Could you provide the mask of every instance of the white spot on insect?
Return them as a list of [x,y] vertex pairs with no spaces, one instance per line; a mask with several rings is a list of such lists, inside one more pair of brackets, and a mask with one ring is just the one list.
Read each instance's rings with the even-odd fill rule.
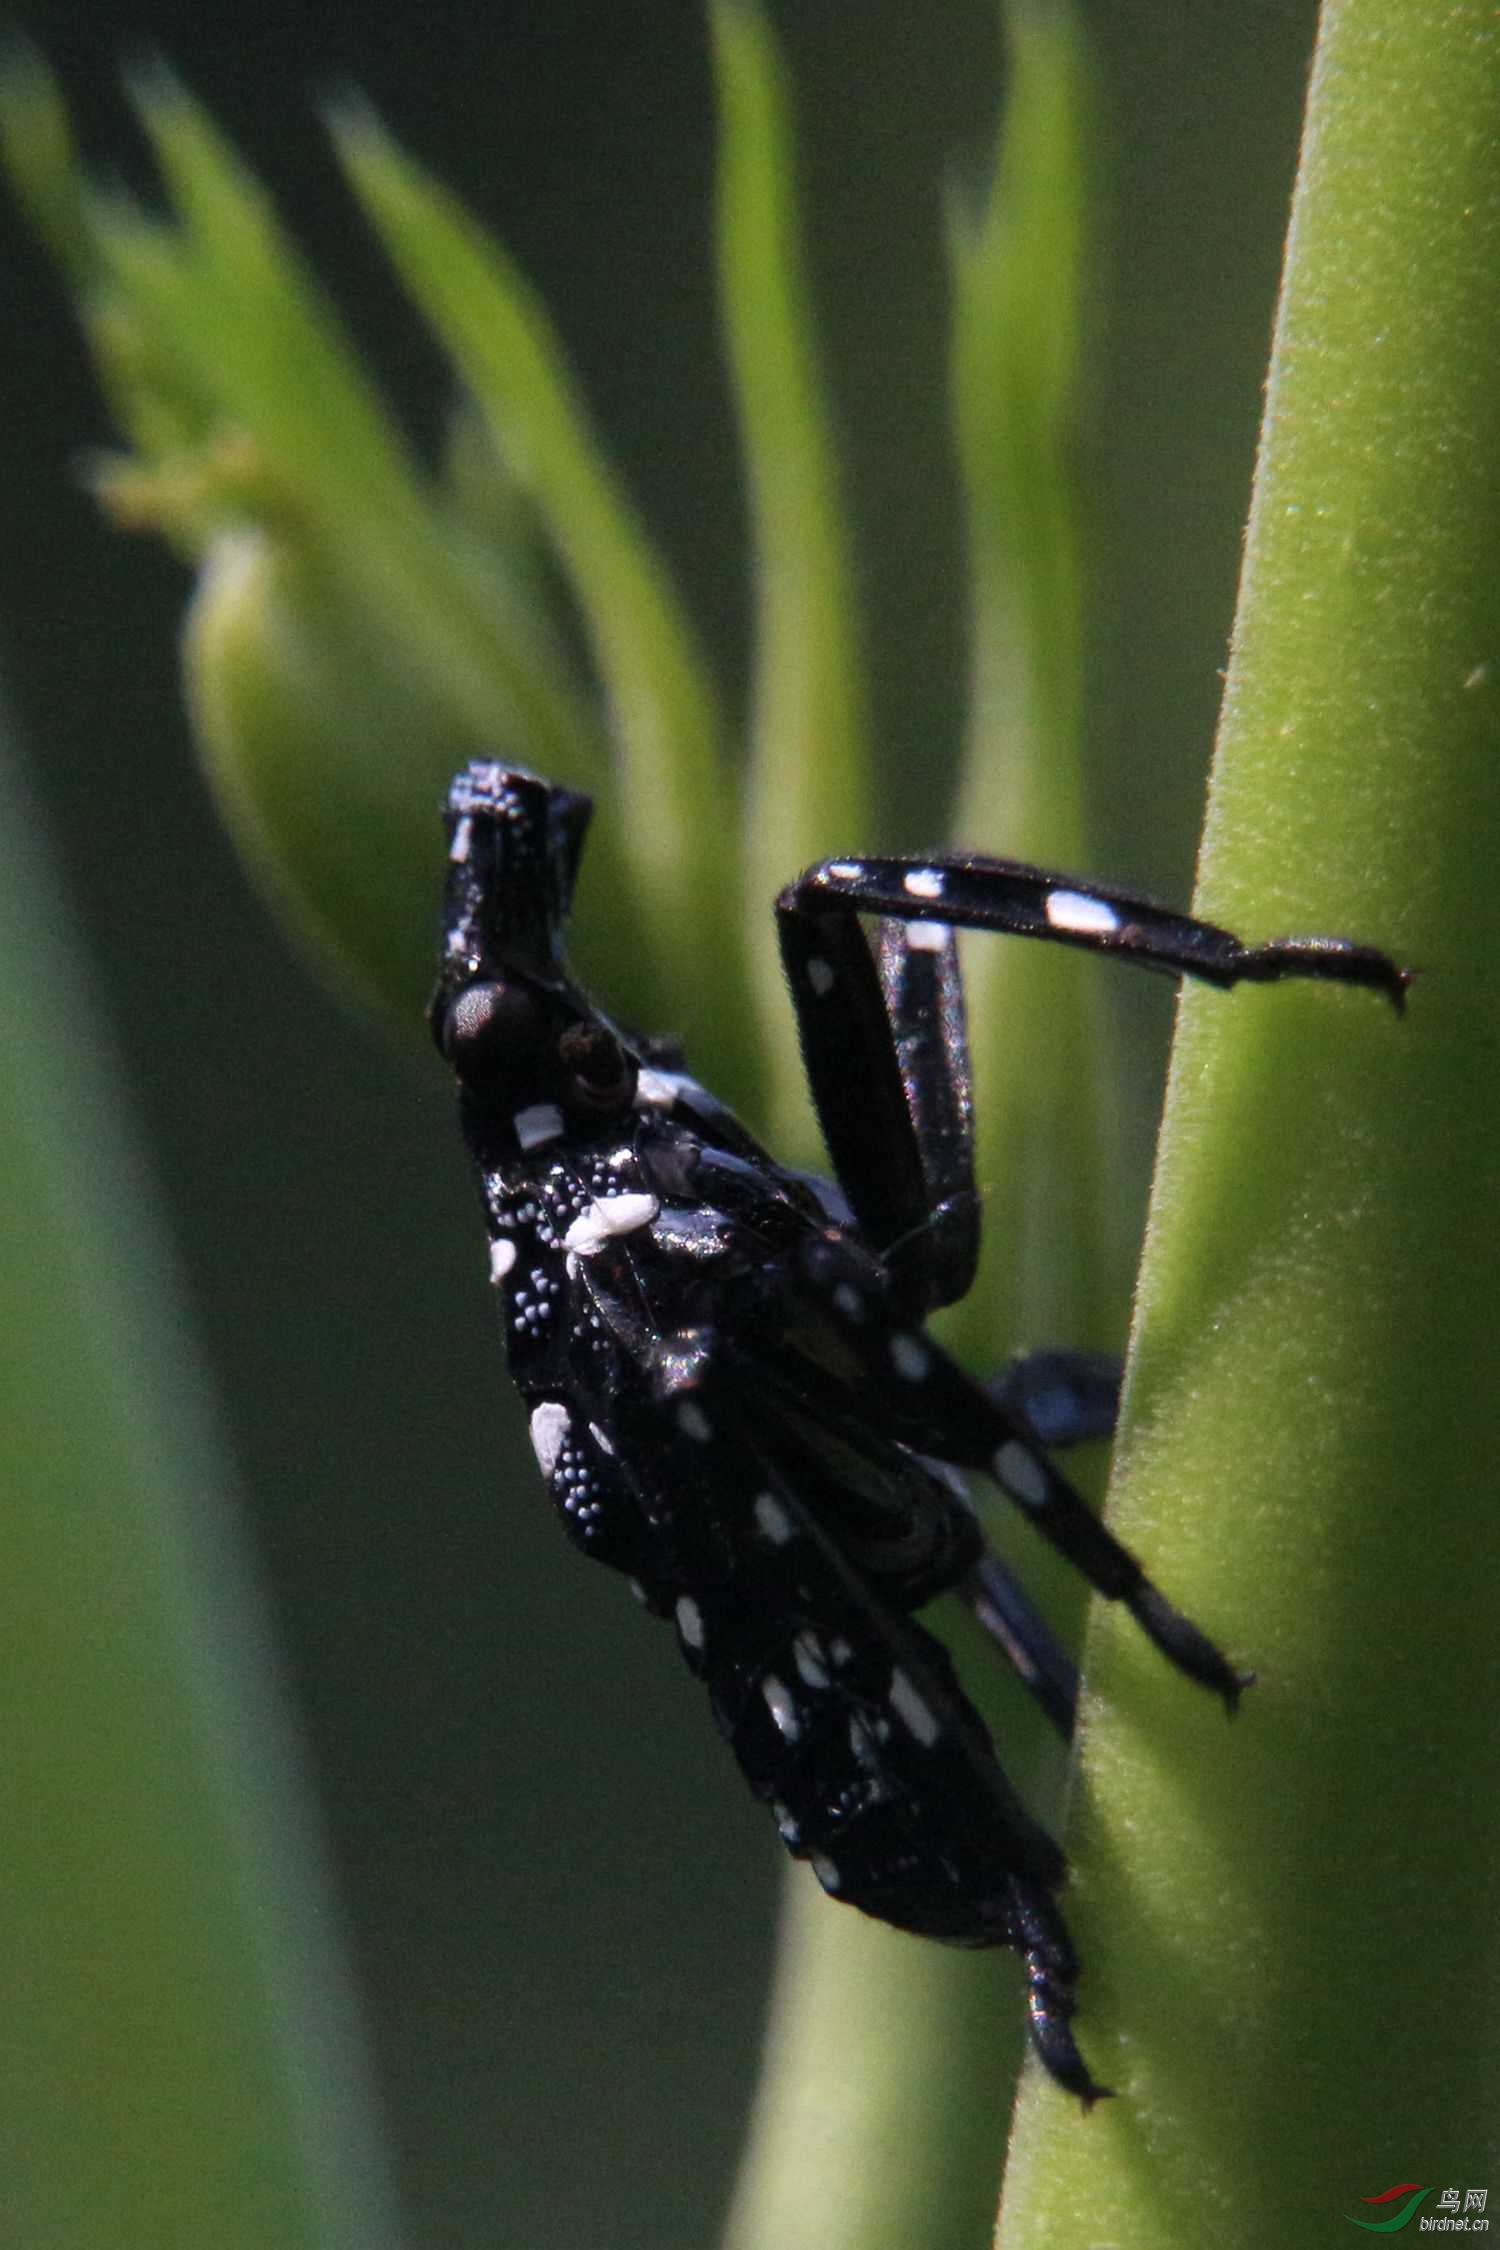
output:
[[929,1747],[937,1740],[940,1730],[938,1719],[905,1672],[898,1667],[892,1671],[888,1694],[891,1708],[907,1729],[923,1747]]
[[685,1435],[700,1443],[707,1443],[712,1435],[712,1426],[706,1413],[696,1401],[688,1399],[679,1403],[676,1410],[676,1419],[678,1427]]
[[788,1510],[774,1493],[763,1490],[754,1501],[754,1515],[757,1526],[771,1544],[779,1546],[789,1543],[794,1538],[794,1525]]
[[516,1265],[518,1253],[514,1240],[506,1236],[500,1236],[491,1241],[489,1255],[489,1272],[492,1285],[499,1285]]
[[825,1855],[815,1854],[809,1858],[809,1863],[819,1883],[826,1893],[837,1893],[841,1886],[841,1876],[836,1864]]
[[869,1769],[879,1767],[879,1746],[874,1733],[865,1717],[857,1711],[850,1719],[848,1732],[850,1749],[857,1763]]
[[561,1111],[554,1103],[535,1104],[515,1114],[513,1121],[513,1128],[521,1148],[528,1151],[560,1137],[563,1131],[563,1119]]
[[795,1637],[793,1644],[794,1661],[800,1677],[808,1687],[823,1688],[829,1684],[829,1673],[825,1664],[823,1646],[815,1633],[805,1629]]
[[675,1607],[676,1622],[683,1642],[694,1650],[702,1650],[705,1638],[702,1614],[699,1605],[692,1597],[685,1595],[678,1598]]
[[1045,1505],[1049,1497],[1049,1483],[1043,1466],[1031,1451],[1016,1440],[1010,1440],[998,1447],[992,1459],[995,1477],[1015,1499],[1031,1509]]
[[1071,890],[1058,890],[1048,894],[1044,909],[1047,921],[1053,928],[1078,934],[1110,934],[1121,926],[1121,917],[1115,908],[1102,900]]
[[925,1454],[920,1456],[924,1468],[958,1498],[967,1504],[969,1497],[969,1486],[965,1475],[951,1464]]
[[455,824],[449,855],[450,862],[456,865],[463,865],[469,860],[472,843],[473,822],[466,814]]
[[946,876],[941,870],[930,868],[917,868],[906,871],[903,877],[903,889],[911,896],[926,899],[936,899],[942,896],[946,887]]
[[597,1423],[590,1422],[589,1427],[590,1435],[602,1452],[611,1457],[615,1455],[616,1448],[609,1436]]
[[849,1662],[853,1654],[852,1643],[845,1637],[841,1635],[835,1637],[829,1644],[829,1654],[835,1667],[842,1667]]
[[830,877],[843,881],[853,881],[859,879],[862,870],[857,863],[845,862],[834,862],[829,864],[827,871]]
[[639,1580],[632,1578],[628,1582],[632,1594],[636,1601],[643,1606],[647,1605],[649,1598],[646,1588]]
[[831,964],[821,956],[810,956],[806,964],[807,981],[817,997],[825,997],[835,984],[835,972]]
[[678,1076],[643,1066],[638,1073],[634,1105],[637,1109],[652,1108],[670,1109],[675,1104],[682,1081]]
[[800,1838],[800,1827],[796,1818],[785,1804],[776,1800],[772,1805],[772,1809],[776,1824],[783,1841],[793,1846]]
[[622,1193],[593,1199],[568,1228],[563,1238],[564,1248],[582,1257],[594,1255],[610,1241],[649,1225],[659,1215],[660,1205],[656,1196],[642,1193]]
[[950,925],[937,921],[910,922],[904,925],[906,941],[911,951],[939,953],[945,948],[951,934]]
[[889,1354],[898,1374],[907,1382],[920,1382],[927,1376],[931,1367],[931,1354],[921,1340],[911,1332],[898,1332],[890,1338]]
[[530,1440],[543,1477],[551,1478],[559,1455],[569,1435],[569,1418],[566,1408],[558,1402],[545,1402],[535,1408],[530,1418],[529,1428]]
[[793,1697],[783,1681],[775,1674],[767,1674],[761,1684],[761,1693],[776,1727],[785,1740],[793,1742],[799,1739],[801,1731],[800,1721]]
[[832,1298],[835,1306],[850,1322],[860,1322],[865,1316],[865,1301],[859,1290],[849,1283],[840,1283],[833,1289]]

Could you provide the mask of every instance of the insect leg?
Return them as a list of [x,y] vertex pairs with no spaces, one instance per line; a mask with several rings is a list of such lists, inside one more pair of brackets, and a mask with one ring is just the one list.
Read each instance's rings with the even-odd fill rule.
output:
[[[822,1528],[838,1537],[843,1552],[880,1599],[908,1612],[922,1608],[939,1593],[952,1589],[963,1599],[1060,1735],[1071,1738],[1079,1689],[1076,1668],[1009,1569],[987,1547],[962,1476],[950,1465],[931,1456],[910,1464],[929,1480],[926,1491],[914,1484],[871,1519],[868,1493],[861,1494],[858,1434],[830,1403],[816,1400],[816,1375],[806,1369],[793,1381],[785,1362],[759,1352],[743,1365],[742,1386],[767,1416],[802,1435],[798,1483],[800,1505]],[[873,1386],[855,1395],[877,1415],[882,1403]],[[831,1477],[829,1444],[838,1448]]]
[[981,1207],[974,1179],[971,1081],[962,984],[954,937],[938,923],[881,922],[875,950],[886,1019],[921,1175],[918,1206],[907,1233],[886,1245],[886,1259],[903,1300],[926,1311],[962,1298],[972,1285],[979,1255]]
[[1114,1355],[1062,1350],[1044,1350],[1025,1355],[1010,1362],[986,1388],[1000,1409],[1024,1422],[1043,1446],[1057,1448],[1113,1437],[1117,1419],[1122,1371],[1121,1363]]
[[[1043,1350],[1017,1359],[986,1387],[992,1400],[1005,1412],[1024,1422],[1042,1445],[1053,1447],[1107,1438],[1114,1433],[1122,1367],[1112,1355]],[[1054,1728],[1067,1741],[1075,1728],[1079,1684],[1078,1670],[1005,1563],[988,1551],[959,1588],[978,1621],[999,1646]]]
[[1080,947],[1178,977],[1191,976],[1221,987],[1294,978],[1319,979],[1369,987],[1384,994],[1400,1012],[1411,974],[1375,948],[1334,937],[1280,938],[1249,946],[1230,931],[1170,910],[1123,890],[1078,880],[1016,862],[965,853],[928,859],[866,858],[820,862],[783,891],[777,903],[783,926],[801,918],[810,925],[799,951],[803,993],[826,999],[805,965],[820,952],[831,926],[842,918],[866,914],[1030,937]]
[[998,1402],[926,1333],[910,1329],[885,1330],[850,1320],[842,1324],[843,1345],[864,1365],[868,1404],[882,1426],[921,1454],[992,1477],[1049,1542],[1105,1597],[1122,1601],[1154,1642],[1181,1671],[1220,1695],[1232,1711],[1248,1678],[1236,1672],[1203,1632],[1172,1606],[1049,1458],[1031,1425]]
[[[1177,977],[1189,975],[1219,986],[1303,977],[1368,986],[1402,1009],[1409,974],[1376,949],[1336,937],[1284,938],[1248,946],[1232,933],[1119,890],[980,855],[948,855],[926,860],[869,857],[819,862],[777,898],[778,932],[809,1080],[833,1164],[861,1224],[893,1269],[912,1314],[961,1296],[971,1280],[979,1235],[972,1176],[968,1062],[953,928],[976,928],[1081,947]],[[878,964],[859,924],[861,914],[899,925],[900,936],[880,942]]]
[[[853,1541],[854,1557],[886,1598],[915,1609],[949,1586],[959,1593],[1058,1731],[1067,1739],[1072,1732],[1078,1692],[1077,1670],[1007,1567],[986,1549],[962,1476],[935,1454],[921,1464],[934,1473],[948,1506],[949,1526],[913,1490],[884,1541],[866,1527]],[[763,1338],[755,1356],[755,1382],[790,1415],[811,1411],[825,1433],[839,1433],[851,1469],[859,1438],[873,1432],[881,1448],[895,1435],[922,1452],[927,1432],[902,1425],[903,1394],[912,1382],[919,1388],[929,1362],[928,1339],[917,1330],[889,1324],[890,1302],[873,1299],[862,1286],[869,1276],[844,1245],[826,1238],[805,1244],[788,1267],[789,1305],[818,1301],[864,1373],[857,1378],[846,1364],[834,1384],[816,1364],[795,1360]],[[1120,1372],[1118,1362],[1104,1355],[1055,1351],[1019,1359],[989,1387],[989,1396],[1038,1440],[1070,1442],[1108,1434],[1113,1422]],[[968,1537],[954,1537],[952,1494]],[[929,1534],[914,1547],[912,1533],[920,1522]],[[860,1417],[853,1430],[847,1424],[851,1403]]]
[[1113,2090],[1094,2081],[1074,2039],[1070,2021],[1077,2008],[1074,1990],[1079,1968],[1068,1936],[1050,1896],[1020,1878],[1012,1882],[1013,1913],[1018,1934],[1016,1942],[1026,1968],[1028,2024],[1038,2056],[1052,2077],[1077,2095],[1088,2110],[1099,2100],[1111,2098]]
[[779,936],[811,1088],[837,1176],[864,1230],[883,1255],[912,1318],[961,1297],[972,1283],[979,1242],[979,1206],[973,1179],[970,1079],[957,951],[951,932],[932,922],[917,931],[894,921],[884,927],[873,952],[853,912],[810,917],[784,894],[778,905]]
[[958,1588],[980,1625],[997,1644],[1050,1723],[1065,1741],[1070,1740],[1075,1726],[1079,1688],[1078,1671],[1007,1566],[994,1553],[986,1552]]
[[963,1466],[984,1467],[1045,1538],[1106,1598],[1122,1601],[1158,1648],[1186,1675],[1220,1695],[1232,1712],[1249,1677],[1236,1671],[1203,1632],[1170,1603],[1033,1438],[934,1346],[927,1403],[937,1409],[946,1433],[937,1449]]

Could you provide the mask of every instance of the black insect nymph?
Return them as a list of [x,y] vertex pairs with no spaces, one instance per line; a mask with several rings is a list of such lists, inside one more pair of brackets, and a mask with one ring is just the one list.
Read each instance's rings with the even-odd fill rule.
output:
[[1089,2104],[1101,2096],[1071,2032],[1078,1966],[1057,1902],[1063,1854],[1017,1799],[945,1649],[915,1614],[947,1588],[964,1596],[1059,1730],[1072,1730],[1075,1670],[1009,1571],[991,1555],[963,1489],[965,1471],[988,1477],[1103,1596],[1123,1601],[1172,1664],[1234,1706],[1244,1681],[1207,1637],[1169,1604],[1056,1468],[1049,1450],[1112,1430],[1118,1372],[1090,1354],[1036,1354],[987,1387],[962,1370],[923,1328],[926,1316],[970,1288],[979,1244],[957,926],[1045,938],[1221,985],[1307,976],[1372,987],[1401,1007],[1406,977],[1384,954],[1336,938],[1255,945],[1121,892],[976,855],[824,861],[787,887],[776,905],[784,964],[837,1187],[784,1168],[662,1047],[624,1037],[567,974],[561,943],[590,803],[516,767],[475,762],[456,778],[448,799],[449,885],[433,1031],[459,1082],[463,1129],[479,1175],[514,1377],[549,1494],[575,1544],[632,1579],[650,1611],[668,1619],[753,1792],[828,1893],[905,1930],[961,1946],[1011,1946],[1025,1963],[1031,2036],[1048,2072]]

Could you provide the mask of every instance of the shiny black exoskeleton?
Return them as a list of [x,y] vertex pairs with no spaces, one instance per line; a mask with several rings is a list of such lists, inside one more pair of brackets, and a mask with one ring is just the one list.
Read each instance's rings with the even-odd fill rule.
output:
[[668,1618],[752,1789],[828,1893],[905,1930],[965,1946],[1012,1946],[1025,1962],[1031,2032],[1043,2064],[1087,2103],[1101,2096],[1070,2031],[1077,1965],[1055,1898],[1064,1859],[1013,1792],[945,1649],[914,1614],[945,1588],[963,1593],[1059,1730],[1072,1728],[1075,1671],[1009,1572],[989,1553],[962,1481],[973,1470],[995,1483],[1100,1592],[1124,1602],[1168,1659],[1234,1707],[1245,1678],[1162,1596],[1059,1472],[1047,1451],[1113,1428],[1117,1372],[1100,1359],[1058,1351],[1021,1361],[989,1388],[967,1375],[924,1330],[925,1315],[970,1287],[979,1243],[957,926],[1043,937],[1219,984],[1311,976],[1375,988],[1400,1007],[1407,978],[1381,953],[1337,939],[1281,940],[1258,947],[1120,892],[983,857],[830,860],[805,873],[776,902],[784,961],[837,1188],[781,1167],[665,1047],[625,1037],[569,977],[560,948],[590,803],[514,767],[472,763],[451,788],[445,952],[431,1020],[459,1082],[463,1129],[483,1187],[493,1279],[503,1293],[510,1362],[548,1492],[578,1547],[631,1577],[650,1611]]

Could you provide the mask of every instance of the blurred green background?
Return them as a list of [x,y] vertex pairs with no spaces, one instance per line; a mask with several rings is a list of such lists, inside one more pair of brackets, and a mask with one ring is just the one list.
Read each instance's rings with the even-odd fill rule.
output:
[[[11,208],[0,209],[9,333],[0,369],[0,668],[43,820],[78,912],[133,1118],[162,1187],[326,1810],[416,2245],[700,2245],[713,2241],[752,2084],[775,1905],[776,1854],[660,1633],[567,1551],[540,1499],[505,1381],[480,1232],[444,1081],[350,1021],[286,950],[217,831],[185,741],[174,646],[188,581],[163,551],[105,529],[72,470],[110,432],[57,280]],[[343,194],[314,115],[315,98],[353,84],[511,246],[545,294],[619,460],[675,563],[727,680],[744,680],[743,520],[710,270],[712,111],[704,27],[695,4],[323,7],[314,12],[34,3],[23,21],[62,74],[90,154],[144,186],[139,139],[117,87],[121,59],[169,57],[269,182],[419,439],[436,443],[448,401],[438,364]],[[1094,518],[1090,745],[1098,791],[1094,871],[1185,898],[1227,630],[1314,10],[1310,0],[1237,11],[1127,0],[1088,9],[1104,91],[1103,200],[1090,393],[1079,438]],[[943,184],[983,161],[1001,88],[994,12],[978,0],[914,11],[895,0],[805,0],[773,8],[799,91],[806,214],[856,526],[882,749],[906,797],[905,844],[933,841],[933,790],[963,710],[963,598],[944,400]],[[1164,1006],[1131,999],[1146,1050],[1163,1036]]]

